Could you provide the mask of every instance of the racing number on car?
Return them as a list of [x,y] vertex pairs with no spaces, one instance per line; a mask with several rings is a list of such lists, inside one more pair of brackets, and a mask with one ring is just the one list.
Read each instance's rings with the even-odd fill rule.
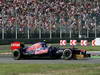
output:
[[64,44],[64,47],[67,43],[66,40],[60,40],[60,45],[63,46]]

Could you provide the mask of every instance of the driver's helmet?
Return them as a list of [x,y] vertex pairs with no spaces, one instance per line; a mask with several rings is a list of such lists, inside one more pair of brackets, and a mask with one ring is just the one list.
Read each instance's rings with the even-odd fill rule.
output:
[[45,39],[42,43],[41,41],[42,47],[47,47],[47,45],[45,41]]

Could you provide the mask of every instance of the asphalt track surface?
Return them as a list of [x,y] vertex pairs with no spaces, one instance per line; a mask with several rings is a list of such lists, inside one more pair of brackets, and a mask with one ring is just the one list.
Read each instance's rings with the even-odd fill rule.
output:
[[[11,63],[22,64],[100,64],[100,58],[89,58],[77,60],[69,60],[55,59],[29,59],[15,60],[13,59],[12,55],[0,55],[0,63],[9,63],[13,64]],[[90,53],[95,54],[100,54],[95,52],[90,52]]]
[[100,59],[95,59],[91,58],[78,60],[68,60],[54,59],[29,59],[19,60],[15,60],[11,57],[10,56],[6,57],[8,56],[2,56],[4,57],[0,57],[0,63],[9,63],[13,64],[11,63],[22,64],[100,64]]

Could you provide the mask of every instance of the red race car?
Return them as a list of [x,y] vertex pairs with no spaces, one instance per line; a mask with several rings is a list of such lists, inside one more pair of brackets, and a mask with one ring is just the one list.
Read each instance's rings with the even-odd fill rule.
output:
[[72,47],[74,48],[61,48],[52,46],[48,46],[46,42],[40,42],[36,43],[31,46],[27,47],[23,46],[25,45],[20,42],[14,42],[12,43],[11,44],[11,48],[14,59],[19,60],[19,59],[29,57],[40,58],[44,57],[45,58],[49,57],[50,58],[56,58],[67,59],[65,60],[70,59],[76,59],[90,57],[90,54],[87,54],[86,50],[82,50]]

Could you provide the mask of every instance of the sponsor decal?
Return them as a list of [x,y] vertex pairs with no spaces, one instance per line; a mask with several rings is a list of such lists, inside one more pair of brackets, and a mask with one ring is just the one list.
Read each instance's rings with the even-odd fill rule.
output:
[[48,53],[48,49],[44,49],[46,50],[36,50],[35,52],[36,56],[38,54],[43,54]]
[[35,44],[34,44],[26,49],[29,51],[34,50],[35,50],[39,48],[42,48],[41,43],[37,43]]
[[70,40],[70,45],[75,46],[73,45],[77,45],[77,40]]
[[81,46],[87,46],[88,45],[88,41],[86,40],[81,40],[81,44],[80,42]]
[[92,46],[96,46],[96,41],[94,40],[92,40]]
[[63,46],[64,44],[64,47],[67,43],[66,40],[60,40],[60,45]]
[[11,43],[11,50],[15,50],[20,48],[20,44],[22,43],[19,42],[15,42]]

